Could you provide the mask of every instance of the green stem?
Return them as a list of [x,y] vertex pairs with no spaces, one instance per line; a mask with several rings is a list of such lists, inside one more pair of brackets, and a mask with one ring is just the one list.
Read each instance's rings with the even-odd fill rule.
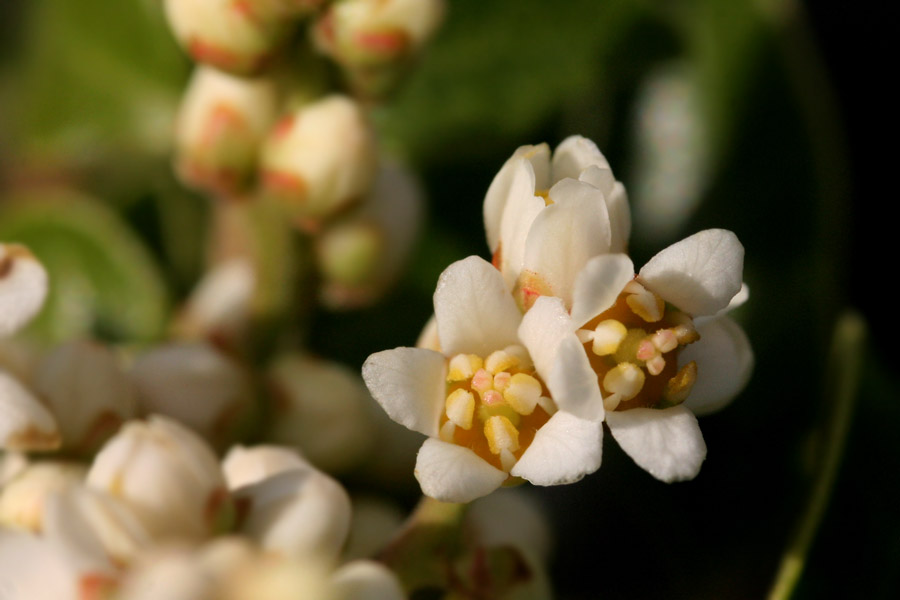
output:
[[864,321],[858,314],[850,312],[843,315],[837,322],[832,344],[826,389],[830,392],[831,410],[825,430],[824,455],[809,496],[806,509],[796,527],[782,561],[769,595],[769,600],[786,600],[791,597],[804,568],[809,550],[828,503],[841,461],[856,397],[862,362],[863,345],[866,328]]

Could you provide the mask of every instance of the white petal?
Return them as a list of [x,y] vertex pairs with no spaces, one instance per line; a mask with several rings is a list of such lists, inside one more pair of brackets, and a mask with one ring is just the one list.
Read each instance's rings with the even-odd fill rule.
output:
[[244,486],[254,484],[285,471],[298,469],[309,470],[313,468],[294,448],[274,445],[260,445],[252,446],[234,445],[227,453],[222,462],[222,468],[229,490],[235,490]]
[[431,436],[437,436],[439,419],[444,403],[446,368],[446,358],[441,354],[430,350],[415,348],[398,348],[371,354],[362,367],[362,374],[367,386],[373,397],[393,420],[412,430]]
[[536,485],[546,486],[572,483],[595,471],[600,467],[602,456],[602,422],[582,419],[563,411],[559,411],[537,432],[532,443],[523,454],[511,471],[512,475],[524,478]]
[[626,253],[630,238],[631,224],[631,212],[626,190],[621,183],[616,182],[611,193],[606,196],[607,205],[610,219],[612,232],[611,237],[611,252],[617,252]]
[[593,318],[612,307],[625,286],[634,276],[634,269],[632,261],[624,254],[610,254],[597,256],[589,260],[577,277],[575,282],[572,306],[572,322],[577,327],[582,326]]
[[622,448],[637,464],[659,480],[669,482],[692,479],[696,476],[706,455],[706,446],[694,415],[682,405],[662,410],[645,408],[608,412],[605,418],[613,436]]
[[511,200],[503,214],[501,222],[500,268],[507,286],[512,287],[523,267],[527,237],[535,218],[546,206],[544,199],[533,195],[533,190],[520,193]]
[[731,319],[725,316],[721,316],[698,326],[700,340],[686,347],[679,356],[679,364],[685,364],[695,360],[698,367],[697,379],[688,398],[685,402],[686,406],[699,415],[715,412],[729,403],[746,385],[754,366],[754,356],[748,339],[741,327]]
[[415,475],[420,484],[424,494],[442,502],[468,502],[490,493],[499,487],[507,479],[507,474],[489,464],[469,449],[430,437],[421,447],[417,456]]
[[574,328],[570,318],[561,299],[549,296],[541,296],[524,316],[518,331],[519,338],[529,352],[538,373],[546,381],[552,371],[558,347],[562,340],[573,334]]
[[35,316],[42,306],[48,290],[48,277],[44,268],[28,249],[21,245],[0,243],[0,337],[5,337],[15,332],[26,324]]
[[577,179],[584,169],[592,166],[609,169],[609,164],[594,142],[581,136],[574,135],[567,138],[558,145],[553,155],[552,163],[553,181],[555,182],[565,178]]
[[666,248],[651,259],[640,271],[640,280],[651,290],[680,309],[694,316],[712,315],[726,307],[730,300],[741,290],[744,249],[734,233],[720,229],[711,229],[699,232]]
[[434,296],[434,305],[439,337],[444,353],[449,356],[464,352],[485,356],[495,350],[518,342],[517,331],[522,316],[512,296],[507,289],[500,272],[489,263],[475,255],[449,265],[441,275]]
[[549,176],[549,148],[545,143],[537,146],[522,146],[506,162],[492,181],[484,200],[483,209],[486,233],[489,247],[494,253],[500,240],[500,225],[503,212],[509,201],[514,179],[522,176],[522,170],[528,175],[526,180],[530,185],[530,191],[529,195],[533,196],[538,182],[546,187]]
[[554,203],[546,208],[535,218],[527,239],[524,269],[537,273],[550,290],[551,294],[563,299],[571,307],[572,290],[578,273],[590,258],[608,252],[610,247],[610,224],[606,206],[601,192],[592,186],[567,178],[551,189],[550,196]]
[[62,441],[55,418],[34,395],[12,376],[0,369],[0,449],[29,451],[40,450],[52,450],[58,448]]
[[604,416],[604,406],[596,372],[592,368],[583,346],[574,334],[569,334],[558,346],[553,368],[546,382],[553,398],[560,410],[571,413],[582,419],[601,421]]
[[396,576],[382,564],[367,560],[359,560],[348,563],[336,570],[332,578],[333,590],[337,600],[404,600],[406,596]]
[[441,347],[437,329],[437,325],[435,317],[432,315],[426,323],[418,337],[416,343],[416,347],[441,352]]

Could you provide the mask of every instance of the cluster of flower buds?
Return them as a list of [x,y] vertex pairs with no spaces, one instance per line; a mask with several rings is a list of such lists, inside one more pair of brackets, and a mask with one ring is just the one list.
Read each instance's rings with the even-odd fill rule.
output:
[[392,419],[429,437],[418,454],[416,474],[425,494],[444,501],[466,502],[523,478],[539,486],[573,482],[599,468],[604,422],[623,450],[654,477],[667,482],[694,478],[707,452],[694,414],[721,408],[743,388],[752,369],[753,355],[742,329],[724,313],[747,300],[746,287],[742,285],[743,249],[733,232],[713,229],[700,232],[661,251],[637,273],[626,252],[631,220],[624,187],[616,180],[605,158],[590,140],[573,135],[551,153],[546,144],[520,147],[501,169],[488,190],[484,205],[485,224],[494,266],[474,256],[453,264],[442,274],[434,295],[435,326],[422,336],[423,348],[400,348],[371,355],[362,371],[371,392]]

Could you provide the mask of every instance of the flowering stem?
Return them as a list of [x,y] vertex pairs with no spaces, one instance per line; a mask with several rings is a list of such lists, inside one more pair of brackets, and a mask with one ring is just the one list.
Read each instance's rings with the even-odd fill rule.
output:
[[427,588],[447,589],[451,586],[450,577],[453,562],[461,548],[462,524],[468,505],[440,502],[424,495],[421,500],[399,533],[377,558],[396,573],[408,593],[418,589]]
[[830,378],[826,389],[832,391],[831,410],[825,430],[824,453],[819,471],[812,487],[805,512],[798,522],[782,561],[768,600],[785,600],[790,598],[801,576],[809,549],[828,503],[841,460],[856,396],[862,360],[862,348],[866,327],[861,317],[851,312],[843,315],[837,322],[833,339],[828,371]]

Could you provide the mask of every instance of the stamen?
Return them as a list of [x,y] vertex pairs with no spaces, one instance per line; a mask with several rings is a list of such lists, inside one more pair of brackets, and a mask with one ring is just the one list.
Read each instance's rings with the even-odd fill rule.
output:
[[606,374],[603,380],[603,387],[608,391],[614,394],[620,394],[623,400],[629,400],[638,394],[643,387],[645,380],[645,376],[642,370],[635,364],[628,362],[622,362],[617,365]]
[[644,338],[639,342],[636,354],[636,358],[642,361],[649,361],[659,354],[658,353],[657,349],[650,338]]
[[692,324],[680,324],[675,327],[674,330],[675,335],[679,344],[683,345],[687,345],[699,340],[700,336]]
[[515,356],[503,350],[499,350],[492,353],[485,359],[484,364],[485,367],[490,373],[495,374],[502,371],[506,371],[518,365],[519,359]]
[[512,344],[503,349],[508,354],[518,359],[518,363],[515,365],[518,370],[533,370],[534,365],[527,350],[523,346],[516,344]]
[[633,312],[645,321],[650,322],[658,322],[664,315],[665,304],[662,300],[651,292],[645,291],[644,293],[627,295],[626,302]]
[[519,449],[518,436],[519,433],[515,426],[505,416],[493,416],[485,421],[484,431],[491,453],[496,454],[500,454],[502,450],[507,450],[510,452],[514,452]]
[[508,386],[512,377],[510,373],[506,371],[502,371],[496,374],[493,379],[493,388],[499,392],[503,392]]
[[661,329],[652,335],[652,343],[660,352],[665,353],[675,350],[678,346],[678,339],[676,333],[673,329]]
[[472,393],[460,388],[456,390],[446,397],[445,408],[448,419],[458,426],[467,430],[471,428],[473,420],[475,405],[475,400]]
[[502,405],[504,401],[501,393],[495,390],[491,389],[484,392],[481,398],[482,403],[488,406]]
[[455,382],[469,380],[483,366],[483,362],[480,356],[472,354],[459,354],[450,359],[448,371],[447,382]]
[[696,381],[697,375],[697,366],[695,361],[691,361],[680,369],[676,375],[667,382],[662,394],[664,402],[669,406],[680,404],[687,399]]
[[448,420],[441,427],[439,433],[440,439],[443,441],[452,443],[454,439],[454,435],[456,430],[456,426],[453,422]]
[[483,394],[493,388],[493,375],[483,368],[477,371],[472,378],[471,384],[471,388],[479,393]]
[[506,449],[501,449],[500,455],[501,465],[504,471],[509,471],[515,466],[516,460],[514,454],[510,451]]
[[593,344],[592,349],[595,354],[599,356],[604,356],[614,354],[617,350],[627,334],[627,329],[622,323],[614,319],[609,319],[599,323],[593,333]]
[[595,334],[594,330],[584,329],[578,329],[575,333],[580,343],[585,344],[592,341],[594,338]]
[[662,355],[656,354],[655,356],[646,362],[646,367],[649,373],[654,376],[659,375],[664,369],[666,364],[665,359]]
[[550,397],[546,396],[542,396],[538,399],[537,403],[547,414],[551,416],[555,414],[559,410],[555,403]]
[[605,397],[603,400],[605,411],[613,411],[617,408],[620,403],[622,398],[620,394],[615,393]]
[[532,376],[522,373],[517,373],[511,377],[509,385],[503,393],[503,396],[507,403],[518,413],[524,415],[528,415],[533,412],[541,396],[542,388],[540,382]]

